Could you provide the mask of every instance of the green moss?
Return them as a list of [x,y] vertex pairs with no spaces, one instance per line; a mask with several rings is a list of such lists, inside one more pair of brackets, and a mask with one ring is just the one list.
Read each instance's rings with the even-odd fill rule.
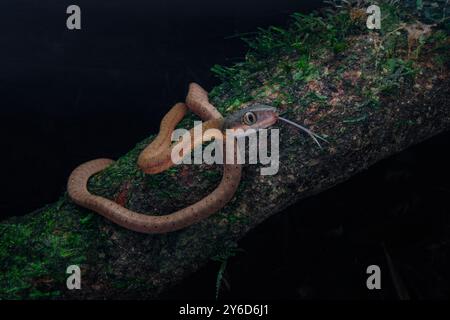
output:
[[450,62],[450,43],[448,40],[450,32],[450,26],[448,31],[439,30],[426,39],[426,44],[429,44],[431,48],[430,49],[431,52],[435,53],[434,59],[438,65],[442,67]]
[[233,224],[241,223],[245,223],[249,221],[249,218],[246,216],[240,215],[235,212],[232,212],[226,213],[221,212],[217,214],[217,217],[220,219],[225,219],[226,221],[232,225]]
[[308,56],[304,55],[302,55],[295,64],[294,72],[292,77],[294,81],[297,81],[308,82],[319,77],[319,71],[315,66],[310,63],[310,60]]
[[[222,80],[222,84],[212,90],[210,96],[219,110],[225,114],[235,109],[244,103],[256,98],[262,98],[263,91],[257,89],[269,84],[277,84],[283,94],[283,88],[291,86],[293,82],[305,83],[319,77],[319,69],[309,61],[314,57],[316,58],[327,52],[340,53],[348,46],[345,39],[349,27],[346,23],[345,14],[337,15],[320,16],[316,14],[305,15],[297,13],[292,15],[290,24],[286,29],[272,26],[265,29],[259,29],[256,36],[244,38],[250,48],[243,61],[232,66],[221,66],[215,65],[211,70]],[[287,103],[293,103],[292,95],[286,93]],[[274,106],[283,104],[281,98],[275,98]],[[226,97],[226,100],[218,99],[220,97]],[[269,83],[263,83],[266,78]]]
[[223,247],[219,249],[217,254],[212,257],[211,260],[219,262],[220,264],[216,279],[216,293],[215,298],[218,299],[220,290],[227,264],[228,260],[233,257],[238,253],[244,251],[238,247],[237,243],[230,241],[224,243]]
[[80,212],[62,198],[59,202],[45,208],[41,211],[29,216],[26,222],[16,223],[12,222],[0,224],[0,233],[2,237],[0,244],[0,269],[4,272],[0,273],[0,299],[18,299],[22,297],[37,298],[57,297],[61,292],[45,290],[46,282],[58,282],[61,286],[65,284],[67,266],[74,264],[81,265],[87,261],[86,253],[92,241],[90,237],[91,231],[97,226],[89,223],[92,219],[92,213]]
[[342,121],[345,123],[356,123],[361,122],[367,119],[367,115],[365,115],[358,118],[354,119],[348,119]]
[[216,182],[221,179],[222,174],[220,171],[216,170],[206,170],[208,171],[203,171],[202,170],[201,175],[210,181],[215,183]]
[[391,58],[386,60],[383,66],[382,75],[379,79],[379,93],[389,94],[394,92],[399,89],[401,85],[408,81],[412,82],[417,72],[417,70],[414,66],[412,61],[405,61],[399,58]]
[[117,160],[116,162],[109,166],[101,172],[90,179],[89,184],[89,188],[92,192],[97,193],[104,190],[109,190],[109,194],[102,194],[105,196],[111,196],[117,192],[124,182],[141,181],[146,175],[141,171],[137,165],[137,157],[153,138],[153,135],[138,144],[128,153]]

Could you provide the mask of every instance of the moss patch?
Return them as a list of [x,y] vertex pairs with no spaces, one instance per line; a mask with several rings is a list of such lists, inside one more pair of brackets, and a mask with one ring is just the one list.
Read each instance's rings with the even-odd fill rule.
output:
[[23,297],[34,298],[52,298],[60,296],[60,291],[53,288],[64,288],[66,279],[66,268],[71,264],[82,265],[87,261],[87,254],[92,243],[92,233],[98,231],[98,225],[94,221],[94,215],[86,211],[81,211],[69,204],[63,198],[58,202],[26,217],[26,221],[22,220],[17,224],[12,218],[8,222],[0,224],[1,241],[0,246],[0,295],[1,299],[18,299]]

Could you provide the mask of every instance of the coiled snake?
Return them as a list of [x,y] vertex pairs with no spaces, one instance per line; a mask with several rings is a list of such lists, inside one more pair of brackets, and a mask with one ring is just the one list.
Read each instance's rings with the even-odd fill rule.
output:
[[[165,233],[181,229],[193,224],[209,216],[224,207],[233,197],[241,180],[241,164],[224,164],[222,179],[217,187],[207,196],[195,203],[171,214],[160,216],[152,216],[132,211],[108,199],[90,193],[87,188],[87,182],[91,176],[101,171],[115,161],[108,159],[96,159],[85,163],[77,167],[70,175],[67,186],[68,194],[72,201],[81,206],[94,211],[117,224],[128,229],[144,233]],[[197,84],[191,83],[185,103],[177,103],[162,119],[157,137],[140,153],[137,164],[143,172],[150,174],[160,173],[174,165],[171,158],[172,151],[176,144],[172,146],[171,135],[176,126],[184,117],[188,108],[203,120],[202,127],[203,132],[209,129],[217,129],[221,131],[228,129],[259,129],[271,126],[279,119],[283,120],[295,125],[310,134],[317,143],[316,137],[321,138],[307,129],[278,116],[275,108],[258,104],[240,110],[224,119],[218,110],[209,102],[207,92]],[[192,150],[199,146],[203,141],[192,138],[190,146]],[[183,139],[180,143],[184,143],[187,139]]]

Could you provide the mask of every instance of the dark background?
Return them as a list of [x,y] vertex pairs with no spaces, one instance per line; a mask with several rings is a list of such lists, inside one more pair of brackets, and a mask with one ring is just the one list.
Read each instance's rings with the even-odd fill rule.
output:
[[[1,218],[25,214],[57,199],[65,189],[66,180],[71,170],[82,162],[99,157],[118,158],[149,134],[157,131],[160,119],[175,102],[184,100],[188,83],[194,80],[209,90],[218,83],[209,70],[215,64],[231,64],[242,59],[247,50],[244,43],[234,36],[271,25],[285,25],[289,15],[294,11],[308,12],[320,6],[321,1],[273,0],[183,1],[179,0],[125,1],[110,0],[84,1],[6,0],[0,3],[0,131],[2,172],[0,206]],[[449,169],[449,134],[445,133],[382,162],[338,187],[306,200],[273,217],[251,232],[239,245],[244,251],[230,259],[225,276],[227,284],[221,292],[222,298],[353,298],[394,299],[408,296],[414,298],[441,298],[449,296],[450,196]],[[213,262],[166,294],[164,298],[215,298],[215,284],[219,263]],[[372,264],[380,265],[382,272],[382,290],[374,292],[366,289],[366,267]],[[69,31],[66,27],[66,7],[71,4],[80,5],[82,12],[82,31]]]

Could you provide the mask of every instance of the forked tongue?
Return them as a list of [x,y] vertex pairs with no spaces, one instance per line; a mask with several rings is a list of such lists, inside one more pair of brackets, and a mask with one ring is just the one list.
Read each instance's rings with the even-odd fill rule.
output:
[[285,118],[279,116],[278,119],[279,119],[291,125],[296,127],[305,132],[314,140],[319,147],[320,148],[322,149],[322,147],[318,140],[319,139],[323,141],[328,143],[328,141],[322,137],[316,134],[310,130],[292,121]]

